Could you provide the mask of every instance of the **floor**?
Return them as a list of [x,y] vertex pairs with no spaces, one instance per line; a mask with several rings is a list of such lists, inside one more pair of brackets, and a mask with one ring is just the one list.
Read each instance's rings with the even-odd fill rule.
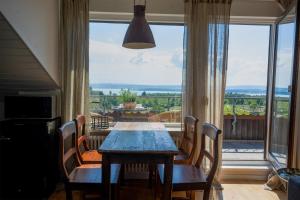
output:
[[223,196],[224,197],[219,199],[222,200],[273,200],[287,200],[287,196],[285,192],[279,191],[272,191],[264,190],[264,182],[260,181],[228,181],[221,184],[224,188],[223,193],[222,191]]
[[222,155],[222,159],[227,160],[263,160],[264,158],[264,141],[235,141],[225,140],[223,143]]
[[[264,190],[263,186],[264,182],[258,181],[229,181],[222,183],[224,190],[218,193],[219,199],[217,200],[287,200],[286,193],[279,191],[270,191]],[[138,187],[136,185],[132,186],[126,186],[122,188],[121,195],[121,200],[153,200],[153,196],[151,190],[144,186]],[[54,193],[48,200],[65,200],[65,194],[62,189]],[[78,193],[74,195],[74,200],[80,200]]]

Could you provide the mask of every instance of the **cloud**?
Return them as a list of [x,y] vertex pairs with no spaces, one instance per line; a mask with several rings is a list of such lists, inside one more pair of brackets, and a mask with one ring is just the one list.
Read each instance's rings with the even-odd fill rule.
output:
[[243,85],[256,85],[265,86],[267,83],[267,77],[268,63],[267,59],[259,58],[255,59],[257,60],[252,60],[251,57],[246,59],[246,58],[235,57],[233,56],[228,58],[227,84],[228,86]]
[[[177,84],[175,85],[181,84],[182,78],[182,60],[180,61],[179,49],[171,49],[168,51],[160,50],[159,48],[140,50],[127,49],[116,43],[95,41],[91,40],[90,43],[90,83],[119,83],[142,84],[160,85],[165,84],[170,85]],[[178,60],[174,61],[174,57],[178,57]]]
[[277,62],[276,75],[277,73],[276,83],[277,87],[289,87],[287,86],[291,85],[291,77],[293,62],[293,49],[291,48],[283,48],[278,51],[277,58]]

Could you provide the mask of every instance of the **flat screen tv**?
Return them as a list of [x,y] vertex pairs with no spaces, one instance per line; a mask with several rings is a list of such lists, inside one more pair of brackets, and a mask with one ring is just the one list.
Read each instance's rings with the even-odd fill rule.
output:
[[6,119],[26,118],[52,118],[52,97],[48,97],[28,96],[6,96],[4,100],[4,114]]

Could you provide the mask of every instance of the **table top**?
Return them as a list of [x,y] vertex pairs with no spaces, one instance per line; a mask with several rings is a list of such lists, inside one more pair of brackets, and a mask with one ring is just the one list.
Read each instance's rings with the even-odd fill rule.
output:
[[109,134],[106,138],[103,143],[100,147],[98,151],[102,153],[116,153],[120,154],[124,153],[149,154],[170,154],[174,155],[178,153],[178,149],[175,144],[168,132],[165,128],[163,124],[159,123],[130,122],[119,122]]
[[111,129],[113,130],[126,131],[159,131],[166,130],[166,129],[163,123],[155,122],[117,122],[115,126]]

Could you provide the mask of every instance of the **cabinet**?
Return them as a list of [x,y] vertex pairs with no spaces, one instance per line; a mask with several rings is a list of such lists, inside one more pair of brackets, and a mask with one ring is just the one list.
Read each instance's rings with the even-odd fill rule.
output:
[[47,197],[52,193],[59,178],[58,153],[58,136],[56,132],[57,129],[60,125],[60,118],[53,119],[13,119],[0,122],[0,199],[41,199]]

